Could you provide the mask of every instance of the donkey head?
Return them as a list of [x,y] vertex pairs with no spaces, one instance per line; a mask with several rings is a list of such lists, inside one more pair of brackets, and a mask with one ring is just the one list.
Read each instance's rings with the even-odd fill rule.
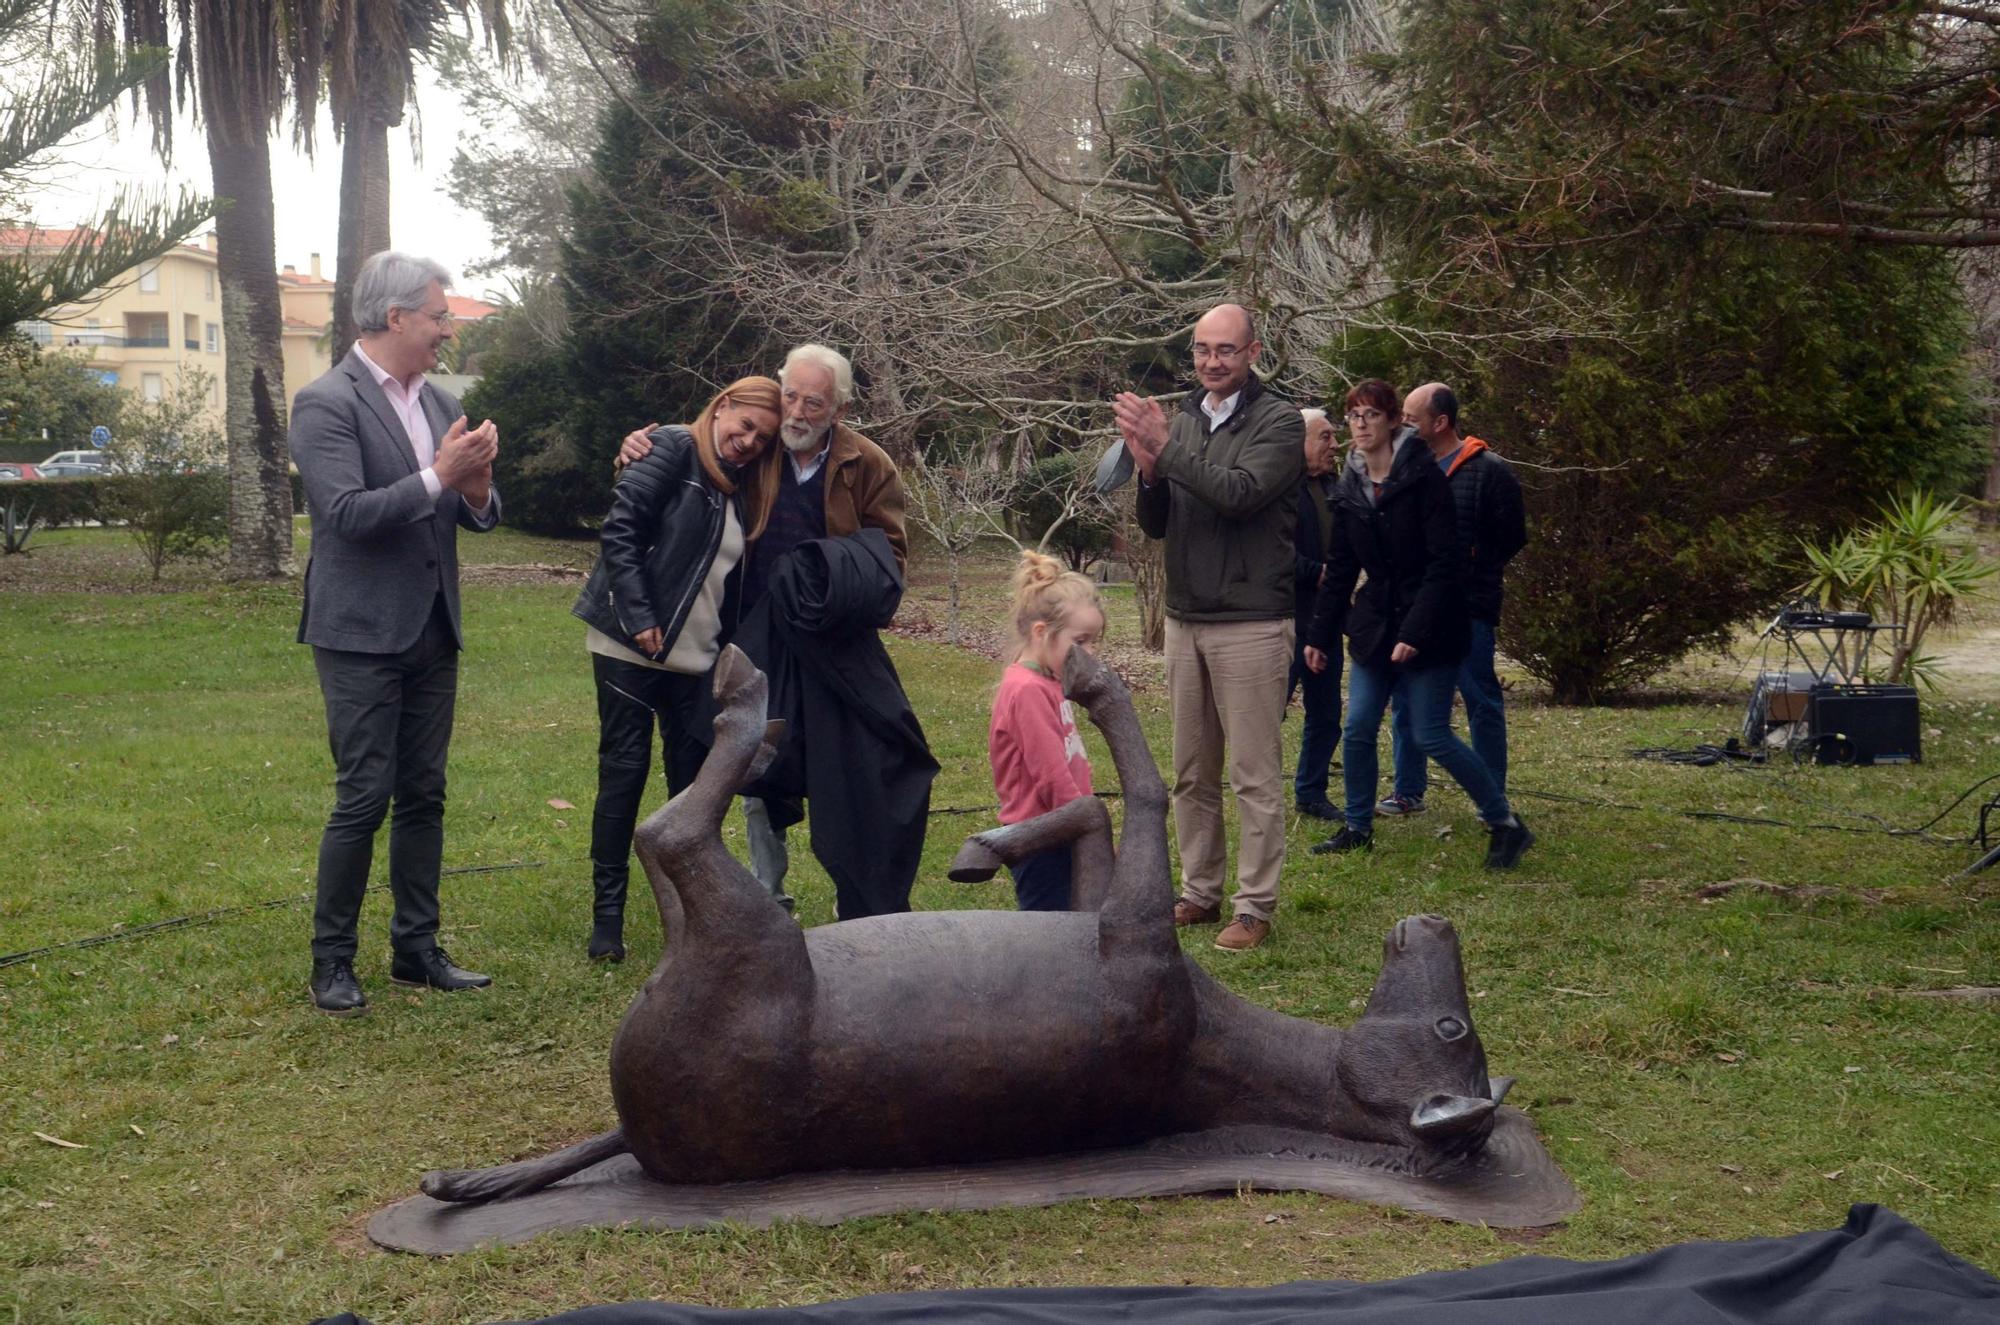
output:
[[1511,1078],[1489,1079],[1483,1047],[1472,1024],[1455,929],[1442,917],[1423,915],[1400,920],[1386,939],[1383,965],[1363,1017],[1343,1035],[1336,1065],[1339,1082],[1371,1123],[1372,1139],[1410,1145],[1425,1154],[1441,1157],[1471,1153],[1486,1143]]

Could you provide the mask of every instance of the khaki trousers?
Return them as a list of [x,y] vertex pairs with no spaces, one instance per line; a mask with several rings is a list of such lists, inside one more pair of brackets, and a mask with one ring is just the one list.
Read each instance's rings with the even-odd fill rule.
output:
[[1165,646],[1172,727],[1173,807],[1181,860],[1183,897],[1204,907],[1222,903],[1227,852],[1221,786],[1225,748],[1240,821],[1236,895],[1232,912],[1268,921],[1275,907],[1286,842],[1282,749],[1282,722],[1294,645],[1294,622],[1289,618],[1221,623],[1166,622]]

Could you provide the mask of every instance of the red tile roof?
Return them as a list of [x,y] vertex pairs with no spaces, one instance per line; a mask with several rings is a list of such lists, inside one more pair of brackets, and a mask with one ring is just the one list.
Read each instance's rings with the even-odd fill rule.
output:
[[455,321],[462,322],[472,322],[481,320],[500,311],[498,306],[466,296],[447,293],[446,297],[449,309]]
[[51,229],[35,227],[0,227],[0,249],[19,250],[32,248],[54,250],[62,248],[71,242],[80,232],[76,229]]

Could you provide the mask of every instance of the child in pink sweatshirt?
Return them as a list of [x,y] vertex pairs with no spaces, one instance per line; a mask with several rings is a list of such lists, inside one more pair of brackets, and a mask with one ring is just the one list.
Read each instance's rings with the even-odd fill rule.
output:
[[[1073,645],[1092,651],[1106,624],[1094,584],[1082,574],[1065,570],[1055,558],[1025,550],[1013,579],[1014,624],[1017,638],[1015,660],[1007,667],[996,694],[989,734],[989,751],[1003,824],[1012,824],[1046,812],[1092,792],[1090,770],[1071,703],[1061,693],[1062,665]],[[1067,847],[1035,854],[1010,867],[1020,910],[1067,910],[1071,894],[1071,855]]]

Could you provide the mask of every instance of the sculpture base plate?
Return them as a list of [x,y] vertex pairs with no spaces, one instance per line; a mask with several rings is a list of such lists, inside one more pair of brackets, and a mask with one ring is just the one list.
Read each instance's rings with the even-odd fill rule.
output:
[[451,1204],[418,1194],[381,1210],[368,1222],[368,1237],[385,1249],[437,1256],[522,1242],[546,1232],[607,1227],[697,1228],[729,1223],[761,1228],[785,1219],[828,1225],[854,1218],[910,1211],[1033,1207],[1087,1199],[1126,1199],[1245,1189],[1316,1192],[1364,1203],[1394,1206],[1444,1219],[1500,1227],[1534,1227],[1556,1223],[1580,1208],[1581,1198],[1543,1146],[1526,1114],[1504,1106],[1489,1141],[1479,1155],[1441,1172],[1419,1175],[1398,1164],[1398,1152],[1318,1134],[1263,1127],[1220,1128],[1165,1137],[1140,1146],[997,1162],[921,1169],[809,1173],[753,1182],[704,1186],[669,1185],[648,1177],[630,1154],[606,1160],[537,1193],[483,1204]]

